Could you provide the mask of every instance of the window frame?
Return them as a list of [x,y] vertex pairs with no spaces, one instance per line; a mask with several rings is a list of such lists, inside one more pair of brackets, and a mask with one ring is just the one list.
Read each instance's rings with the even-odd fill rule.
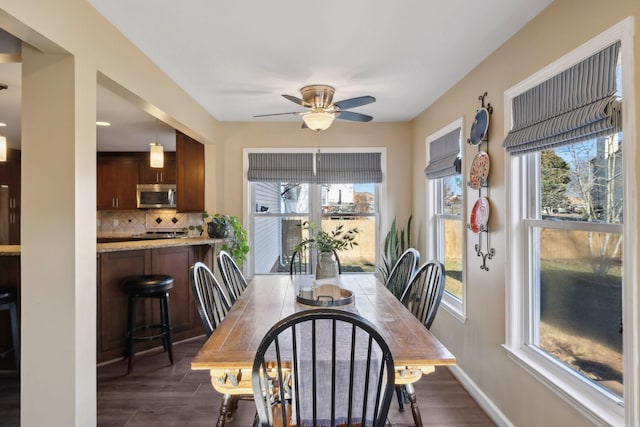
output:
[[638,321],[640,302],[639,293],[634,289],[638,279],[637,263],[631,258],[638,253],[637,232],[633,221],[637,216],[636,200],[637,194],[633,174],[636,148],[634,144],[636,137],[634,112],[633,61],[633,18],[627,18],[603,33],[595,37],[504,92],[504,135],[511,129],[512,101],[516,96],[565,70],[618,40],[622,41],[620,52],[623,64],[622,83],[624,89],[623,104],[623,139],[628,142],[624,145],[623,164],[624,209],[626,221],[620,226],[623,231],[623,314],[624,400],[598,387],[571,369],[558,362],[543,351],[529,344],[532,339],[530,325],[535,308],[535,294],[529,285],[531,272],[529,270],[531,255],[535,248],[530,247],[529,228],[525,219],[532,208],[532,201],[526,200],[525,194],[533,190],[530,186],[539,181],[539,171],[534,166],[536,155],[514,156],[505,153],[505,176],[511,177],[507,181],[507,227],[506,252],[513,255],[507,258],[506,277],[506,300],[505,349],[510,358],[590,420],[597,424],[620,425],[639,425],[639,405],[638,401],[640,382],[638,375]]
[[[386,223],[387,167],[387,151],[385,147],[329,147],[323,150],[315,148],[243,148],[243,207],[244,217],[243,226],[247,231],[249,247],[253,247],[255,238],[254,221],[255,214],[254,209],[255,203],[253,199],[252,182],[248,181],[247,176],[249,165],[249,153],[320,153],[324,152],[341,153],[380,153],[383,182],[375,183],[376,189],[375,201],[377,208],[375,216],[377,221],[376,228],[375,256],[376,262],[376,272],[381,262],[381,255],[380,244],[385,237],[381,237],[382,224]],[[262,216],[284,217],[288,215],[292,217],[308,216],[310,221],[319,222],[322,217],[321,211],[313,212],[315,200],[320,201],[320,184],[309,184],[309,212],[305,214],[262,214]],[[247,261],[243,266],[243,273],[249,277],[253,277],[255,273],[254,257],[250,253]]]
[[[463,235],[465,231],[463,212],[466,212],[466,186],[462,184],[462,207],[460,216],[440,213],[443,199],[443,182],[441,177],[436,179],[427,179],[427,190],[426,205],[427,227],[425,227],[426,259],[436,259],[444,264],[444,237],[440,231],[441,221],[445,219],[459,219]],[[462,300],[445,290],[441,302],[442,307],[462,323],[466,322],[466,281],[466,245],[467,239],[463,238],[461,246],[462,256]],[[464,120],[460,117],[432,134],[426,137],[425,141],[426,153],[426,164],[429,164],[429,148],[431,142],[460,127],[460,154],[463,167],[460,176],[465,177],[463,140]]]

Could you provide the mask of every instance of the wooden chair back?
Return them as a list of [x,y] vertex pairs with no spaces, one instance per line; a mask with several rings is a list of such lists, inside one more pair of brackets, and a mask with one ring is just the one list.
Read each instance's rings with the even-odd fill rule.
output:
[[190,268],[189,277],[196,307],[203,324],[207,337],[210,337],[213,332],[229,311],[231,305],[219,283],[209,268],[203,262],[197,262]]
[[223,250],[221,250],[217,258],[219,269],[230,300],[231,304],[235,303],[238,297],[243,293],[247,286],[247,282],[238,266],[230,255],[230,254]]
[[420,259],[420,253],[414,248],[407,248],[401,255],[393,267],[385,283],[386,288],[399,299],[401,298],[413,275],[416,271],[418,267]]
[[314,309],[295,313],[281,320],[269,330],[258,347],[254,361],[252,373],[252,384],[260,426],[264,427],[298,425],[342,425],[384,427],[394,388],[395,373],[393,359],[388,346],[373,324],[355,313],[333,309]]
[[434,319],[441,301],[445,285],[445,275],[444,266],[438,261],[432,260],[420,266],[413,276],[408,285],[401,298],[401,302],[410,311],[429,329]]

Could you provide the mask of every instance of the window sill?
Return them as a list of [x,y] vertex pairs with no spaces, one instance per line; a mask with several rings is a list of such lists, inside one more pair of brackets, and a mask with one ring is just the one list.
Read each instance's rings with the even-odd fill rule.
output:
[[575,375],[561,365],[551,361],[540,352],[531,348],[513,348],[503,345],[507,353],[508,357],[548,388],[590,420],[597,425],[625,426],[623,401],[618,397],[600,390],[590,382]]
[[448,298],[445,292],[441,301],[441,306],[449,313],[455,318],[464,324],[467,318],[463,310],[463,303],[459,300],[449,297]]

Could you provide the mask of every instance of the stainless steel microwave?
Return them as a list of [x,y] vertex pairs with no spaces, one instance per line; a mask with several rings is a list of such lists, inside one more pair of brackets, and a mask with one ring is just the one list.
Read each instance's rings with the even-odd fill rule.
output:
[[172,184],[137,184],[137,208],[176,208],[176,186]]

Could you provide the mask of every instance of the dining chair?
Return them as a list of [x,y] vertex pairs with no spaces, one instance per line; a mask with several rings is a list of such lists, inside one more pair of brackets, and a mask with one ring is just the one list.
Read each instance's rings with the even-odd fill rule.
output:
[[[427,329],[429,329],[435,317],[441,301],[445,286],[445,270],[443,264],[438,261],[432,260],[420,266],[414,274],[400,299],[403,305],[423,323]],[[411,405],[413,418],[416,425],[422,425],[421,415],[417,406],[415,389],[413,384],[408,384],[403,387],[403,394],[406,394]],[[399,395],[398,400],[404,399]]]
[[279,425],[315,426],[354,425],[384,427],[393,393],[395,376],[393,357],[387,344],[372,323],[355,313],[334,309],[316,309],[297,312],[283,319],[272,327],[263,338],[256,352],[252,372],[253,391],[257,409],[257,425],[264,427]]
[[[231,305],[218,281],[207,265],[201,262],[197,262],[191,267],[189,276],[192,289],[197,310],[203,324],[207,337],[211,336],[219,324],[224,318],[230,309]],[[237,407],[237,401],[241,399],[246,400],[254,399],[252,394],[224,394],[221,404],[219,417],[216,425],[224,427],[226,421],[232,417],[232,413]]]
[[418,267],[420,259],[420,253],[414,248],[408,248],[403,252],[394,265],[385,283],[386,288],[397,298],[400,299],[410,280]]
[[230,299],[231,304],[234,304],[237,299],[243,293],[247,286],[247,282],[238,266],[228,252],[221,250],[218,255],[217,260],[221,275]]
[[197,311],[202,321],[207,337],[211,336],[213,332],[229,311],[231,304],[219,283],[207,265],[201,262],[196,262],[190,269],[189,277]]
[[[306,248],[301,248],[301,249],[294,251],[292,255],[289,267],[289,271],[290,275],[305,274],[313,274],[310,263],[308,261],[307,252]],[[336,251],[334,249],[333,254],[338,266],[338,274],[342,274],[342,266],[340,260]]]

